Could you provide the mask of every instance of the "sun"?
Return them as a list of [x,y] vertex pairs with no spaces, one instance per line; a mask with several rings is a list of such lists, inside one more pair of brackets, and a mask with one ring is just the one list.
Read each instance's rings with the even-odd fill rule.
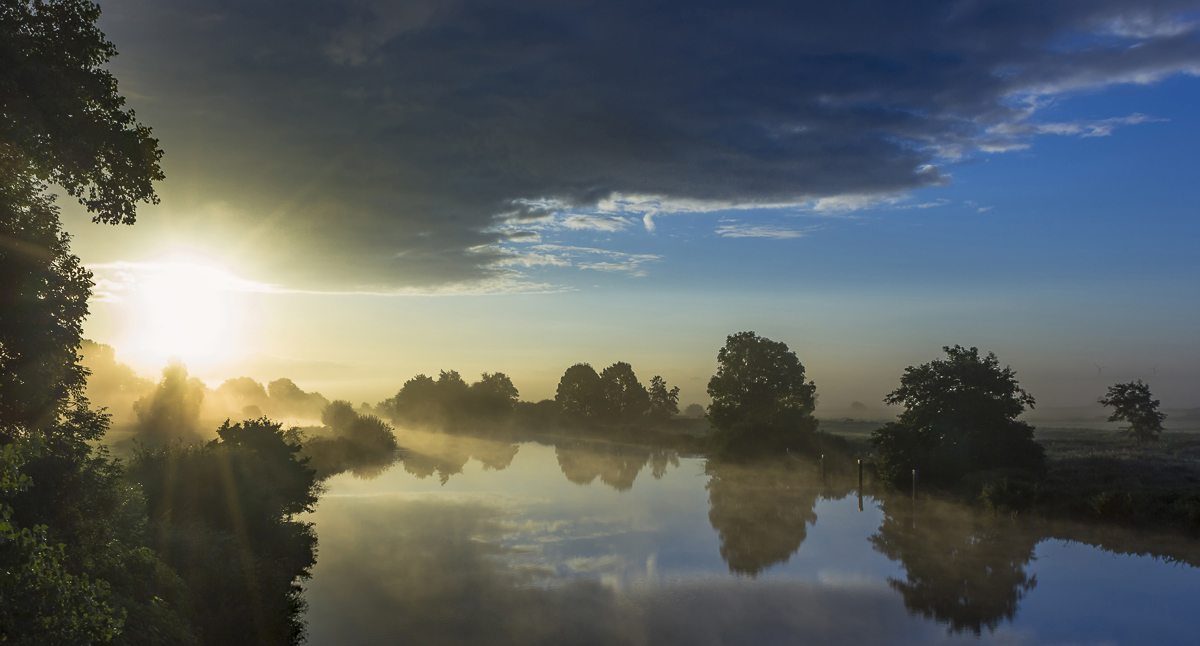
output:
[[239,278],[220,266],[192,261],[173,260],[129,265],[125,276],[126,334],[121,349],[144,363],[162,365],[172,358],[178,358],[186,364],[211,364],[235,357],[244,350],[246,315],[246,295],[254,284]]

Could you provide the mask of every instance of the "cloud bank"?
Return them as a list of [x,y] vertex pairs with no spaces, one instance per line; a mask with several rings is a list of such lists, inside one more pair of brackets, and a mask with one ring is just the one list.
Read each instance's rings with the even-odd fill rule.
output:
[[[1195,2],[1096,1],[810,2],[642,2],[581,0],[316,1],[116,0],[105,3],[102,25],[122,53],[112,66],[140,117],[155,127],[167,152],[164,197],[171,214],[235,253],[254,257],[266,281],[289,288],[381,291],[506,280],[523,271],[513,262],[514,246],[534,240],[517,225],[556,213],[579,214],[559,220],[566,229],[610,233],[625,230],[631,221],[603,207],[619,195],[649,196],[663,204],[825,204],[817,213],[945,182],[944,163],[983,152],[1020,149],[1042,135],[1098,136],[1151,118],[1138,114],[1080,123],[1040,123],[1038,108],[1073,92],[1200,72]],[[639,212],[648,231],[661,210]]]

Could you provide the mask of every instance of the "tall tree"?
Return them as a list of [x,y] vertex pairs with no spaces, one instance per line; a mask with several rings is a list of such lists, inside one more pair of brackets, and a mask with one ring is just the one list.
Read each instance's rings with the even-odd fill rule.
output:
[[654,376],[651,380],[648,390],[650,405],[649,416],[654,419],[661,420],[667,420],[678,414],[679,387],[674,387],[668,390],[664,379],[660,376]]
[[1106,396],[1099,399],[1099,403],[1114,410],[1107,420],[1113,422],[1124,421],[1131,424],[1123,430],[1127,436],[1139,444],[1157,441],[1163,429],[1162,422],[1166,419],[1166,415],[1158,410],[1160,401],[1153,399],[1148,385],[1139,379],[1128,383],[1119,383],[1109,387]]
[[581,363],[569,367],[560,379],[555,398],[563,414],[581,418],[595,418],[606,408],[599,375],[589,364]]
[[0,137],[0,153],[5,159],[6,184],[13,174],[39,183],[48,182],[61,186],[84,205],[97,222],[131,224],[135,221],[137,202],[158,203],[153,184],[164,178],[159,162],[163,154],[149,128],[137,122],[134,112],[125,108],[125,98],[118,93],[117,81],[105,67],[117,51],[95,24],[100,14],[100,6],[85,0],[9,0],[0,7]]
[[1040,470],[1044,463],[1044,450],[1033,439],[1034,427],[1016,418],[1035,403],[1034,397],[1020,387],[1010,366],[1002,368],[993,353],[981,357],[978,348],[943,347],[948,357],[906,369],[900,380],[900,386],[885,398],[885,403],[905,406],[897,421],[886,425],[873,433],[872,442],[879,451],[878,468],[883,478],[898,481],[913,469],[924,471],[926,480],[949,485],[971,471],[1007,468]]
[[718,451],[738,453],[785,449],[802,444],[806,436],[815,431],[818,424],[812,414],[816,403],[816,388],[814,383],[806,378],[804,366],[786,344],[761,337],[752,332],[741,332],[728,337],[725,345],[718,353],[718,370],[708,383],[708,393],[713,400],[708,410],[714,428],[713,441]]
[[98,223],[133,223],[138,202],[157,203],[153,183],[163,178],[159,163],[162,153],[148,128],[137,122],[133,111],[125,109],[114,77],[103,67],[117,52],[95,25],[101,9],[94,3],[77,0],[15,0],[0,4],[0,435],[10,436],[51,424],[67,402],[81,398],[86,372],[78,364],[81,328],[91,287],[91,275],[69,251],[69,236],[63,232],[49,182],[62,187],[84,205]]
[[625,421],[632,421],[642,417],[650,410],[650,398],[645,388],[639,381],[630,364],[623,362],[617,362],[603,370],[599,377],[605,404],[603,416],[612,420]]
[[469,413],[474,417],[490,420],[495,420],[512,413],[519,397],[519,392],[509,377],[503,373],[482,373],[480,380],[470,385],[468,403]]

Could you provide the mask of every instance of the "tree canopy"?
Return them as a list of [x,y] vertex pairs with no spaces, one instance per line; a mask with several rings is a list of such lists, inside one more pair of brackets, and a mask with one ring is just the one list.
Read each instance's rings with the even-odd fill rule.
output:
[[425,426],[450,426],[472,422],[496,422],[506,419],[514,411],[520,393],[509,377],[501,372],[483,373],[478,381],[468,384],[456,370],[442,370],[436,380],[421,373],[405,382],[395,396],[380,403],[379,408],[397,423]]
[[61,229],[58,210],[47,188],[52,182],[80,200],[98,223],[133,223],[137,204],[157,202],[153,184],[163,178],[159,163],[162,153],[148,128],[139,123],[118,92],[115,78],[103,67],[117,52],[95,25],[101,9],[94,3],[77,0],[18,0],[0,4],[0,241],[0,358],[0,434],[11,436],[23,429],[46,428],[69,402],[81,398],[86,372],[78,363],[82,319],[86,316],[92,276],[70,252],[68,235]]
[[655,375],[651,380],[648,390],[650,408],[647,414],[652,418],[660,421],[669,419],[679,414],[678,402],[680,390],[678,386],[668,389],[665,380],[660,376]]
[[603,400],[599,374],[586,362],[570,366],[564,373],[557,387],[555,399],[564,415],[589,418],[598,416],[604,408],[605,404]]
[[30,181],[55,183],[80,200],[97,222],[130,224],[135,221],[137,202],[158,203],[153,183],[165,178],[158,163],[163,154],[149,128],[138,122],[133,111],[125,108],[125,98],[119,95],[116,78],[104,67],[117,51],[95,24],[100,14],[100,6],[83,0],[17,0],[0,4],[0,156],[5,185],[13,181],[14,176]]
[[729,336],[717,355],[718,369],[708,384],[708,393],[713,400],[707,413],[715,429],[713,439],[719,450],[738,452],[788,448],[816,430],[817,423],[813,415],[816,403],[816,388],[814,383],[806,378],[804,366],[786,344],[761,337],[752,332],[741,332]]
[[886,404],[905,406],[897,422],[890,423],[873,433],[872,442],[879,451],[878,470],[885,479],[898,481],[913,469],[924,471],[926,480],[948,484],[973,471],[1010,468],[1039,470],[1044,464],[1044,450],[1033,439],[1033,427],[1016,418],[1035,403],[1033,396],[1020,387],[1010,366],[1002,368],[993,353],[981,357],[978,348],[943,347],[948,357],[906,369],[900,380],[900,386],[885,397]]
[[603,394],[604,408],[601,417],[613,421],[632,421],[642,418],[650,409],[650,398],[645,388],[637,378],[631,365],[625,362],[616,362],[603,370],[600,375],[600,386]]
[[1139,380],[1126,383],[1119,383],[1109,387],[1105,396],[1099,399],[1099,403],[1114,410],[1107,420],[1113,422],[1125,421],[1131,424],[1123,430],[1127,436],[1138,444],[1157,441],[1163,429],[1162,422],[1166,419],[1166,415],[1158,410],[1160,402],[1152,398],[1149,385]]

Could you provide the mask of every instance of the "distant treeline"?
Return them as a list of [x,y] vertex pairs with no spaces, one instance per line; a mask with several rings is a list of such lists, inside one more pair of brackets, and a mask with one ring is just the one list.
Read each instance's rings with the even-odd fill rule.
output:
[[587,363],[575,364],[566,370],[559,383],[555,399],[533,403],[519,401],[519,391],[505,373],[484,373],[479,380],[468,385],[456,370],[441,371],[437,379],[420,374],[405,382],[396,395],[377,404],[376,411],[398,424],[431,427],[454,427],[469,423],[509,421],[516,414],[521,421],[535,423],[584,421],[606,423],[664,422],[678,415],[678,387],[669,388],[661,376],[652,377],[648,388],[639,381],[630,363],[617,362],[598,373]]
[[[557,426],[660,425],[679,415],[679,387],[671,387],[657,374],[644,386],[629,363],[617,362],[597,373],[587,362],[569,367],[560,379],[555,398],[536,402],[522,401],[512,379],[503,372],[484,373],[470,384],[455,370],[441,370],[435,379],[422,373],[406,381],[394,396],[372,406],[365,403],[351,409],[348,403],[339,404],[339,411],[352,410],[363,416],[374,416],[399,426],[444,429],[502,425],[544,428]],[[165,367],[158,382],[140,377],[130,367],[117,361],[112,346],[83,340],[81,363],[91,371],[86,393],[95,402],[107,408],[119,430],[141,441],[156,444],[173,440],[195,441],[212,439],[211,429],[226,419],[255,419],[265,417],[306,426],[318,420],[327,428],[334,428],[324,417],[331,401],[318,392],[306,392],[289,378],[279,378],[265,384],[247,376],[228,379],[214,390],[188,374],[187,366],[175,361]],[[684,416],[699,419],[706,414],[701,406],[692,403]]]

